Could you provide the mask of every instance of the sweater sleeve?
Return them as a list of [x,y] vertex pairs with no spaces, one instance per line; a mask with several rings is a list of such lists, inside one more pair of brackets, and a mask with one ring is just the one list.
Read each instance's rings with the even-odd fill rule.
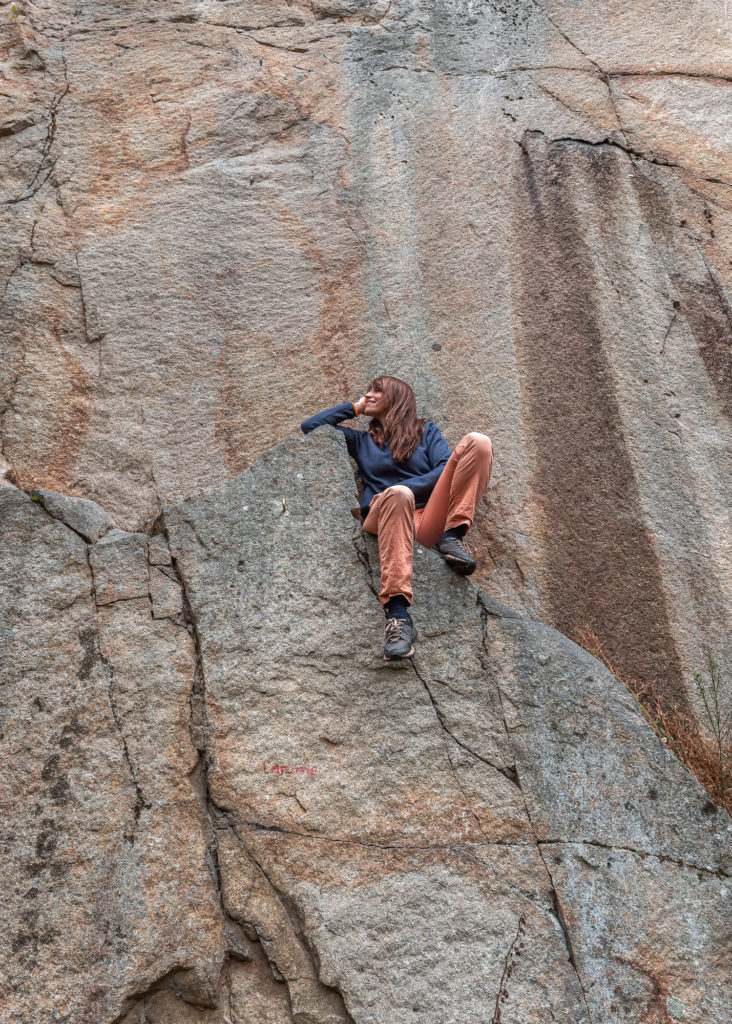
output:
[[425,444],[428,460],[432,468],[428,473],[413,477],[404,481],[404,484],[412,490],[417,501],[423,501],[428,499],[452,453],[439,429],[435,424],[430,422],[425,428],[426,435]]
[[452,453],[448,445],[436,424],[430,421],[430,435],[427,441],[427,451],[430,464],[434,469],[438,468],[442,470],[449,459]]
[[356,414],[355,404],[349,401],[327,409],[310,417],[301,423],[301,431],[307,435],[318,427],[325,425],[331,425],[344,434],[349,455],[355,458],[362,432],[354,429],[343,427],[338,425],[342,420],[355,418]]

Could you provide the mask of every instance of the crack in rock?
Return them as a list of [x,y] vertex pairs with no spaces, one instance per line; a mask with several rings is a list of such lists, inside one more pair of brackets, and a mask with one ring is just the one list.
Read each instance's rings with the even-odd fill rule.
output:
[[[544,857],[535,827],[531,815],[518,770],[518,766],[515,757],[517,784],[522,796],[522,800],[537,851],[546,872],[550,886],[556,919],[563,933],[569,961],[577,978],[586,1012],[589,1024],[593,1024],[587,1000],[587,992],[578,966],[568,925],[563,913],[559,897],[552,874]],[[479,593],[478,597],[482,610],[481,620],[482,632],[482,642],[484,650],[488,655],[487,642],[487,621],[488,611]],[[513,745],[503,707],[503,696],[500,686],[496,681],[496,688],[498,692],[499,701],[503,714],[504,725],[509,743]]]
[[[76,529],[58,515],[51,512],[42,498],[38,494],[26,491],[32,501],[36,503],[51,520],[58,522],[77,536],[84,542],[90,581],[89,595],[93,605],[95,624],[91,639],[94,646],[94,655],[103,666],[107,679],[107,696],[112,715],[121,743],[123,755],[136,796],[134,808],[134,824],[132,832],[126,838],[130,844],[134,846],[135,832],[143,809],[148,809],[153,805],[145,797],[137,776],[127,742],[115,696],[114,678],[114,667],[102,651],[101,642],[101,631],[93,565],[91,561],[91,547],[85,535]],[[82,597],[78,597],[65,607],[69,607]]]
[[[717,178],[709,178],[701,176],[683,165],[664,160],[641,152],[633,148],[628,144],[624,145],[608,137],[595,141],[588,140],[575,136],[562,136],[554,137],[538,129],[532,129],[524,132],[523,138],[530,136],[539,136],[545,138],[551,143],[570,143],[583,146],[594,147],[608,146],[620,150],[632,158],[657,166],[677,169],[699,181],[732,187],[730,183]],[[522,140],[518,140],[519,147],[526,153],[526,150]]]
[[[68,83],[62,92],[53,98],[49,110],[47,131],[38,167],[33,178],[29,184],[27,194],[12,199],[6,200],[6,205],[11,205],[26,201],[36,195],[50,177],[55,167],[55,160],[48,160],[55,139],[57,114],[60,103],[68,93],[70,87]],[[48,161],[47,171],[42,180],[38,180],[46,167]]]
[[371,564],[370,556],[366,542],[363,536],[363,530],[356,524],[353,530],[352,539],[353,545],[359,560],[367,571],[367,585],[378,601],[379,591],[375,582],[374,570]]
[[179,565],[175,557],[171,555],[171,563],[181,589],[182,613],[183,622],[193,641],[195,654],[194,680],[189,699],[189,731],[193,745],[198,752],[198,759],[190,775],[199,781],[198,793],[203,812],[209,827],[209,841],[207,845],[210,859],[209,870],[217,892],[223,918],[227,917],[223,904],[221,873],[216,832],[219,820],[231,814],[228,810],[217,805],[211,794],[210,781],[211,758],[208,741],[209,731],[206,703],[206,686],[201,643],[197,622],[190,602],[185,581]]
[[514,786],[520,789],[518,777],[514,767],[496,765],[475,751],[465,743],[456,737],[446,723],[442,712],[427,683],[418,670],[411,658],[410,661],[415,673],[422,683],[427,692],[438,720],[444,731],[453,739],[455,743],[475,758],[501,774]]
[[99,606],[97,602],[96,588],[94,580],[94,572],[90,555],[91,545],[86,544],[86,551],[91,583],[91,595],[94,607],[95,623],[95,632],[93,641],[96,647],[96,653],[106,672],[108,686],[107,693],[110,707],[115,724],[120,737],[125,761],[136,793],[136,799],[133,811],[134,815],[134,822],[133,831],[127,840],[134,846],[135,832],[143,809],[149,809],[152,805],[144,796],[133,764],[115,697],[115,685],[114,667],[107,657],[103,654],[101,646],[101,630],[99,622]]
[[522,940],[525,929],[526,918],[523,913],[518,920],[517,932],[507,952],[504,964],[504,967],[496,999],[496,1005],[491,1024],[501,1024],[502,1016],[502,1010],[501,1001],[505,1002],[508,998],[508,990],[506,986],[509,979],[512,973],[515,962],[515,951],[517,947],[523,945]]
[[252,821],[245,821],[244,825],[254,831],[279,833],[315,841],[348,845],[355,845],[371,849],[405,851],[430,850],[453,850],[458,851],[475,847],[509,847],[524,848],[529,844],[523,843],[514,843],[505,841],[489,840],[486,836],[486,841],[481,843],[471,842],[452,844],[398,845],[371,843],[355,839],[343,839],[331,836],[300,832],[283,828],[279,826]]
[[[216,886],[221,912],[225,921],[253,927],[267,957],[272,964],[272,955],[261,927],[232,916],[227,909],[225,897],[225,884],[217,832],[232,834],[262,874],[292,922],[294,916],[293,931],[307,950],[313,965],[313,976],[316,983],[329,993],[326,1000],[332,1004],[336,997],[339,1005],[330,1006],[329,1024],[355,1024],[346,1010],[340,991],[319,981],[320,967],[316,951],[311,945],[304,925],[292,900],[275,886],[260,863],[248,848],[234,825],[232,812],[218,805],[213,799],[210,782],[211,755],[209,745],[209,729],[206,706],[206,684],[201,640],[197,622],[181,567],[176,558],[171,555],[171,562],[180,583],[183,609],[183,618],[193,638],[196,657],[196,663],[191,701],[190,727],[192,740],[199,751],[199,758],[194,772],[199,776],[201,800],[210,831],[209,848],[212,878]],[[281,972],[275,960],[272,965],[288,986],[293,1007],[298,1006],[298,999],[309,1000],[294,988],[294,979]],[[293,1008],[294,1021],[305,1024],[317,1018]],[[163,534],[168,538],[163,517]]]
[[[447,758],[455,780],[462,794],[466,805],[475,820],[481,834],[487,842],[489,841],[481,822],[463,786],[450,754],[449,746],[445,734],[450,735],[457,744],[465,749],[469,749],[463,744],[458,742],[445,724],[438,706],[432,695],[428,686],[420,674],[414,662],[410,659],[415,674],[422,683],[430,698],[437,717],[442,729]],[[485,760],[476,755],[472,754],[480,760]]]
[[[206,702],[206,683],[201,638],[183,572],[176,558],[171,555],[171,564],[181,589],[183,621],[193,640],[196,660],[193,685],[189,702],[190,709],[189,726],[192,742],[200,754],[192,773],[202,809],[209,827],[209,841],[207,845],[210,875],[215,886],[227,941],[225,972],[230,981],[232,956],[242,959],[247,957],[237,951],[231,937],[232,931],[242,928],[250,940],[258,939],[277,979],[287,981],[273,960],[265,937],[249,922],[232,915],[227,907],[225,896],[226,883],[223,873],[219,834],[231,834],[244,846],[234,826],[233,812],[217,804],[212,795],[210,777],[212,759],[209,742],[209,727]],[[333,1023],[352,1024],[350,1016],[333,1017]],[[308,1019],[295,1013],[294,1020],[306,1023]],[[163,517],[163,535],[168,539]]]
[[[327,984],[321,980],[322,969],[319,956],[309,937],[306,924],[294,899],[276,885],[235,826],[231,825],[230,830],[241,851],[259,875],[252,877],[245,904],[240,910],[241,924],[252,929],[260,943],[276,977],[287,985],[295,1024],[356,1024],[346,1007],[342,992],[336,986]],[[274,902],[275,906],[266,906],[266,920],[262,920],[262,909],[256,898],[257,880],[266,887],[269,896],[264,903]]]
[[625,852],[630,853],[644,860],[650,857],[655,859],[662,863],[669,863],[681,868],[703,873],[713,877],[721,879],[732,876],[732,861],[716,870],[666,855],[622,845],[607,844],[598,840],[576,838],[578,839],[537,839],[537,845],[542,846],[590,846],[611,852]]

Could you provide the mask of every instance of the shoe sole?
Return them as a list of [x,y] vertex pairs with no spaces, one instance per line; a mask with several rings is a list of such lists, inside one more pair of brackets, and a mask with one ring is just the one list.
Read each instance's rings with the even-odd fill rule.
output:
[[401,655],[394,655],[390,656],[384,655],[383,660],[388,661],[399,661],[412,656],[416,652],[413,645],[411,649],[407,654]]
[[477,563],[467,563],[453,556],[448,556],[442,555],[445,562],[453,569],[461,575],[471,575],[477,568]]

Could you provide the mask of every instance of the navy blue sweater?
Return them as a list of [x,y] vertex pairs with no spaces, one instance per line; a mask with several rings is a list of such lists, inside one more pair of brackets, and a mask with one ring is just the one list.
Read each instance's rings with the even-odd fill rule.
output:
[[308,418],[301,423],[301,429],[306,434],[323,425],[330,424],[344,434],[349,454],[357,462],[364,487],[364,492],[360,501],[361,517],[365,519],[371,499],[391,485],[403,484],[410,488],[415,496],[415,508],[424,507],[452,452],[436,424],[429,419],[425,424],[422,440],[407,462],[397,463],[393,461],[388,443],[384,442],[384,448],[379,448],[367,431],[362,431],[337,425],[343,420],[356,418],[356,411],[353,402],[345,402]]

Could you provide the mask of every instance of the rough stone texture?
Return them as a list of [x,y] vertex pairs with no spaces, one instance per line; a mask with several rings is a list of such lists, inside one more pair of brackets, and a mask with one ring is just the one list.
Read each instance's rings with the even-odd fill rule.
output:
[[87,499],[71,497],[41,489],[33,489],[31,493],[31,499],[38,500],[50,515],[64,523],[76,532],[88,543],[94,544],[109,531],[117,528],[112,517],[95,503]]
[[400,1024],[547,1023],[726,1024],[732,1012],[729,990],[732,822],[653,735],[629,692],[599,663],[556,631],[509,611],[469,580],[456,576],[434,552],[416,547],[418,650],[411,663],[382,661],[383,613],[378,601],[378,549],[347,511],[354,478],[342,436],[328,426],[275,447],[235,480],[164,510],[155,537],[113,529],[92,546],[12,485],[0,490],[4,550],[2,647],[10,690],[4,708],[3,877],[3,1024],[39,1019],[78,1024]]
[[732,54],[728,8],[715,0],[612,0],[599,6],[586,0],[283,0],[184,0],[92,2],[24,0],[16,17],[3,17],[0,143],[4,167],[0,268],[6,313],[0,374],[2,452],[17,483],[97,500],[125,530],[142,531],[167,503],[229,480],[316,410],[359,394],[372,375],[389,371],[413,383],[421,413],[437,420],[452,447],[471,429],[491,434],[497,453],[495,476],[471,535],[479,554],[479,577],[504,602],[567,632],[591,623],[622,674],[686,690],[707,649],[732,679],[729,509],[731,502],[732,162],[729,102]]
[[2,865],[0,1019],[11,1024],[34,1021],[113,1022],[165,976],[186,999],[207,1007],[216,1002],[226,950],[216,878],[207,848],[211,831],[194,782],[200,755],[190,739],[188,719],[195,664],[194,644],[184,627],[152,619],[148,594],[101,606],[95,601],[97,576],[90,571],[97,550],[22,493],[8,486],[0,491],[3,563],[0,584],[1,735],[3,766],[0,805]]

